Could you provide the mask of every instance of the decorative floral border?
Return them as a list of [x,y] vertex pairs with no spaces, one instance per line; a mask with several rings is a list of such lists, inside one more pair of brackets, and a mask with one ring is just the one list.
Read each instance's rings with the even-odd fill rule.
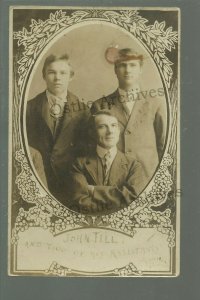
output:
[[39,226],[45,229],[48,228],[53,235],[75,228],[88,227],[94,227],[109,228],[134,236],[135,231],[134,228],[145,227],[150,228],[154,227],[163,233],[168,234],[169,247],[174,246],[174,234],[171,223],[170,216],[171,210],[167,209],[163,212],[155,211],[151,209],[151,206],[161,205],[166,200],[168,193],[171,189],[172,182],[168,167],[173,163],[170,154],[163,159],[154,179],[151,188],[147,188],[139,197],[126,208],[112,214],[100,216],[92,216],[79,214],[71,211],[58,202],[52,197],[47,194],[43,196],[40,195],[38,183],[35,179],[31,171],[24,153],[21,150],[16,153],[16,159],[20,164],[22,170],[15,180],[20,194],[25,201],[37,204],[26,212],[23,208],[20,208],[16,221],[12,241],[16,243],[18,239],[18,232],[27,230],[30,227]]
[[21,91],[27,75],[31,67],[40,53],[49,42],[58,34],[69,27],[84,21],[99,20],[111,23],[123,28],[129,32],[134,36],[147,45],[148,49],[152,55],[154,59],[161,69],[168,87],[169,88],[173,72],[171,66],[173,63],[169,60],[165,54],[166,50],[171,51],[172,48],[175,48],[175,44],[178,40],[178,33],[173,31],[172,32],[172,27],[165,29],[166,24],[165,21],[161,22],[155,21],[153,25],[146,25],[148,20],[140,16],[138,10],[131,10],[113,11],[96,9],[87,10],[78,10],[66,16],[66,12],[61,10],[55,12],[55,14],[51,13],[49,19],[42,21],[36,21],[32,19],[29,32],[24,26],[23,30],[14,33],[14,39],[18,39],[18,46],[23,45],[25,50],[23,53],[22,57],[18,62],[19,66],[18,70],[19,76],[18,85]]
[[[79,214],[69,210],[44,191],[41,194],[41,186],[30,168],[23,147],[16,151],[15,156],[17,167],[21,170],[16,179],[16,183],[20,194],[24,201],[36,204],[27,211],[20,207],[13,231],[12,238],[12,243],[16,244],[19,238],[18,233],[32,227],[38,226],[49,230],[54,235],[76,228],[91,227],[110,228],[123,233],[133,236],[135,232],[135,228],[151,228],[155,227],[158,231],[168,235],[169,248],[175,246],[175,234],[170,218],[171,210],[167,209],[163,212],[152,210],[152,206],[158,206],[162,204],[167,200],[169,191],[171,190],[173,183],[169,170],[174,161],[169,154],[165,154],[155,176],[150,184],[145,190],[129,207],[109,215],[99,216],[92,216]],[[69,27],[82,22],[97,20],[111,23],[123,28],[129,32],[147,47],[157,65],[160,69],[163,75],[168,91],[170,89],[173,72],[171,66],[173,63],[169,61],[166,55],[166,50],[170,51],[175,48],[175,44],[178,40],[178,36],[177,32],[172,31],[172,27],[166,28],[165,21],[161,22],[155,21],[153,25],[147,25],[148,20],[140,16],[138,10],[125,10],[115,11],[100,9],[81,9],[69,14],[65,11],[60,10],[50,14],[49,19],[42,21],[32,20],[29,31],[25,28],[20,31],[14,33],[14,39],[16,39],[19,46],[23,46],[24,50],[18,61],[17,83],[16,87],[19,101],[21,101],[27,78],[31,68],[34,64],[42,51],[49,42],[53,40],[56,36]],[[68,269],[61,266],[62,271],[66,273]],[[122,276],[121,268],[117,274]],[[134,274],[134,270],[130,265],[130,269]],[[57,268],[56,262],[53,266]]]
[[74,275],[79,276],[83,275],[92,276],[103,276],[101,275],[108,276],[117,276],[121,277],[132,276],[139,276],[143,275],[142,271],[139,271],[136,267],[132,262],[125,266],[120,268],[118,268],[105,272],[92,273],[82,272],[69,268],[62,266],[56,262],[54,261],[51,265],[47,271],[46,269],[45,273],[48,275],[60,276],[61,277],[65,276],[65,277]]

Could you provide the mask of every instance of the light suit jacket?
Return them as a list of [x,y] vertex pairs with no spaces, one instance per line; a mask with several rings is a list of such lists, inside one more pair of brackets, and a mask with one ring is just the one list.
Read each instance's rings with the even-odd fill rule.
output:
[[146,97],[148,98],[141,97],[140,100],[135,101],[133,109],[129,118],[126,115],[122,104],[119,100],[119,94],[117,89],[115,92],[103,98],[95,100],[91,108],[91,113],[93,114],[98,111],[104,109],[110,109],[112,113],[116,116],[119,122],[121,132],[118,147],[119,150],[132,156],[142,163],[146,178],[149,180],[154,173],[158,164],[162,157],[165,143],[167,122],[167,110],[165,101],[161,99]]

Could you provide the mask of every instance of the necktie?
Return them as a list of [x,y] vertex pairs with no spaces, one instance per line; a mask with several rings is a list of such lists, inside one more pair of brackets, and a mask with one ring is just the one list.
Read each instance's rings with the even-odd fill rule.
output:
[[139,95],[139,90],[137,87],[136,89],[130,90],[126,92],[125,92],[121,95],[120,96],[120,101],[122,105],[123,109],[127,119],[130,117],[133,106],[138,99]]
[[127,105],[128,99],[127,94],[125,95],[120,95],[120,100],[119,100],[123,108],[124,112],[126,116],[126,118],[129,118],[130,114],[130,111]]
[[123,108],[127,118],[129,118],[131,112],[130,111],[125,101],[124,103],[122,103]]
[[104,181],[107,181],[108,177],[109,169],[110,169],[111,159],[111,155],[109,151],[105,154],[104,159]]
[[58,137],[60,133],[62,126],[63,123],[65,110],[66,110],[67,102],[65,102],[64,105],[62,112],[62,114],[57,118],[55,122],[54,135],[54,139],[55,141]]

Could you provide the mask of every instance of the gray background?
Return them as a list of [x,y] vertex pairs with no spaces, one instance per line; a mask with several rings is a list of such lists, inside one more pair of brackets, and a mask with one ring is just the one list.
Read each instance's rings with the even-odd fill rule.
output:
[[97,278],[57,278],[7,277],[7,201],[8,143],[8,5],[21,4],[53,5],[57,4],[62,5],[81,6],[83,1],[26,1],[6,1],[0,0],[0,59],[0,85],[0,139],[1,144],[0,159],[1,166],[0,189],[0,284],[0,299],[4,300],[63,299],[69,300],[74,299],[88,300],[93,299],[113,299],[160,300],[170,299],[175,300],[183,299],[198,300],[200,296],[200,241],[199,234],[200,202],[199,198],[200,160],[199,133],[200,124],[199,81],[200,60],[199,55],[199,34],[200,0],[195,0],[164,1],[159,0],[155,1],[144,0],[132,1],[84,1],[84,5],[93,6],[97,5],[112,6],[176,6],[181,8],[182,22],[181,77],[181,183],[182,188],[181,211],[181,275],[177,278]]

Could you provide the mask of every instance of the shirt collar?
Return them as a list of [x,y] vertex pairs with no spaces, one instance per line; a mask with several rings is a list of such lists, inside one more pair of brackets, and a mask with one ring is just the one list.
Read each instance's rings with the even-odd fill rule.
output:
[[128,91],[122,89],[118,87],[118,91],[121,97],[122,96],[126,96],[132,93],[134,94],[140,92],[140,86],[138,85],[133,89],[126,90]]
[[67,92],[65,93],[60,97],[54,95],[48,90],[46,90],[46,94],[50,107],[55,104],[60,104],[61,106],[62,107],[63,107],[65,102],[67,102]]
[[117,153],[117,147],[115,146],[110,149],[109,150],[104,148],[97,144],[96,151],[98,156],[102,159],[104,158],[105,154],[109,151],[111,156],[111,160],[113,160],[115,157]]

